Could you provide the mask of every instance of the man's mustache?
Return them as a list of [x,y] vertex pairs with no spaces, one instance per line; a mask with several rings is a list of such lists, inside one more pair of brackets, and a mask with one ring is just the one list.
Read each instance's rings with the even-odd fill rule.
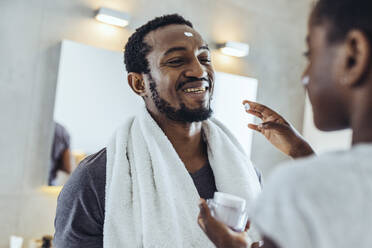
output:
[[188,77],[187,80],[186,80],[182,82],[177,86],[177,90],[181,89],[182,87],[188,83],[194,82],[197,81],[204,81],[208,82],[210,88],[211,82],[211,80],[207,78],[203,77],[203,78],[192,77]]

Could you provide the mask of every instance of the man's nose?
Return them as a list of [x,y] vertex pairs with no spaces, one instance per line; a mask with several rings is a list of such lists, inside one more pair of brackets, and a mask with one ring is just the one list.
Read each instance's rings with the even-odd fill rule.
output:
[[200,63],[198,59],[194,59],[192,63],[190,63],[190,65],[187,69],[185,73],[185,76],[188,77],[203,78],[207,78],[208,76],[206,68]]

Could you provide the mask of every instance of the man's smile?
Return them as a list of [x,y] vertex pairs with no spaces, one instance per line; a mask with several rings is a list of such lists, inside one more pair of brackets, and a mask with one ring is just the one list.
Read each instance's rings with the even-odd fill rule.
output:
[[205,80],[201,81],[195,81],[184,84],[183,85],[180,89],[184,96],[189,97],[200,99],[203,99],[208,96],[210,85],[208,81],[203,81]]
[[190,88],[184,89],[183,92],[188,93],[192,93],[199,94],[205,92],[207,89],[207,87],[201,86],[202,87]]

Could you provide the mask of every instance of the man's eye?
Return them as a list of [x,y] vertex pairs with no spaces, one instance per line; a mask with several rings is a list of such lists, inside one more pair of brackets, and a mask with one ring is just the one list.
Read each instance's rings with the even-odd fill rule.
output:
[[173,59],[175,60],[171,60],[167,62],[168,64],[173,65],[178,65],[183,63],[185,61],[181,59]]
[[209,63],[212,61],[208,58],[200,58],[200,60],[199,58],[200,62],[205,63]]
[[310,51],[307,51],[302,54],[307,58],[311,57],[310,56]]

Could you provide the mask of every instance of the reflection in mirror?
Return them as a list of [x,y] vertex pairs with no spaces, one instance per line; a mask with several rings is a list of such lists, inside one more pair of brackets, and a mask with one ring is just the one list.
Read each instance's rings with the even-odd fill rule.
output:
[[68,132],[65,127],[57,122],[54,122],[54,136],[51,151],[51,160],[50,169],[48,177],[48,185],[52,186],[56,186],[62,184],[67,179],[67,175],[71,173],[73,168],[72,164],[74,163],[70,148],[70,136]]
[[[52,165],[50,171],[49,185],[62,185],[67,179],[69,174],[85,157],[102,149],[116,128],[129,116],[135,115],[144,105],[143,100],[132,92],[127,82],[127,75],[123,62],[123,53],[118,51],[111,51],[66,40],[62,42],[58,76],[54,117],[56,128],[56,136],[62,136],[55,138],[52,151],[56,145],[55,154],[60,155],[54,160],[59,161],[58,165]],[[257,80],[251,78],[224,73],[216,72],[216,81],[212,107],[215,117],[223,122],[238,139],[250,157],[252,132],[245,126],[253,118],[246,114],[242,105],[243,99],[256,101],[257,85]],[[61,163],[65,159],[70,161],[70,165]],[[66,147],[62,153],[62,147]],[[57,144],[61,141],[63,145]]]

